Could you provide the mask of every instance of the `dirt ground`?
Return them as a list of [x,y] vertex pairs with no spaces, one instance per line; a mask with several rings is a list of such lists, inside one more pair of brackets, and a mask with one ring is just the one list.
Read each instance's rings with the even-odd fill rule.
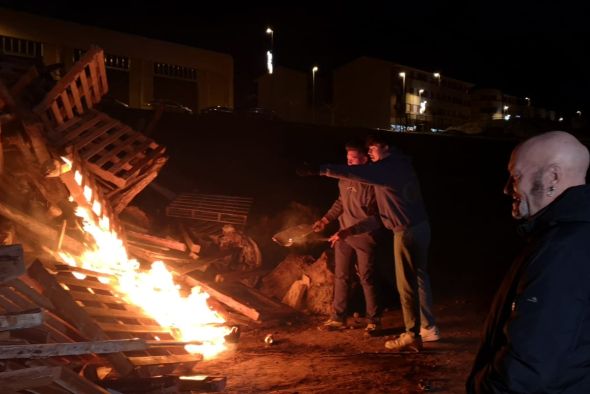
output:
[[[311,317],[302,322],[263,329],[244,329],[236,347],[216,359],[200,363],[200,373],[227,377],[226,393],[420,393],[424,392],[443,393],[464,393],[464,381],[470,369],[477,347],[486,310],[485,306],[458,299],[450,299],[438,303],[435,310],[442,337],[439,342],[426,343],[421,353],[393,353],[384,348],[384,343],[388,336],[400,333],[403,327],[400,309],[385,312],[383,323],[383,337],[366,337],[362,328],[333,332],[318,331],[317,327],[323,317]],[[275,342],[270,346],[265,344],[264,339],[271,332]],[[363,327],[362,318],[357,320],[358,326]],[[349,319],[349,324],[355,324],[354,319]]]

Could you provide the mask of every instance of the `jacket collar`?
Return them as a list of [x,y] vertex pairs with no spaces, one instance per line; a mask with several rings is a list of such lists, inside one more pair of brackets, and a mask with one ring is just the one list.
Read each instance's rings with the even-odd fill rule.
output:
[[560,223],[573,222],[590,222],[590,185],[582,185],[573,187],[566,190],[550,204],[536,214],[519,225],[518,232],[524,235],[529,235],[551,227]]

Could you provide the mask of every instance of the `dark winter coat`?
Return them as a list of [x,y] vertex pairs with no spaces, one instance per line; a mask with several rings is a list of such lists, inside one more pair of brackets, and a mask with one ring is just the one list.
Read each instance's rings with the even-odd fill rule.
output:
[[575,394],[590,393],[590,186],[585,185],[569,188],[547,207],[524,224],[521,229],[527,237],[527,243],[504,280],[496,296],[486,322],[483,339],[466,386],[468,393],[564,393]]

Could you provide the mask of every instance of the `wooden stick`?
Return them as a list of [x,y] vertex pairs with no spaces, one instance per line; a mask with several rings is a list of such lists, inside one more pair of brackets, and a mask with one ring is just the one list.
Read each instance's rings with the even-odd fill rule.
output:
[[[57,239],[59,235],[57,231],[49,226],[46,225],[23,213],[18,210],[8,206],[5,202],[0,201],[0,215],[24,227],[30,231],[45,239]],[[63,245],[71,251],[77,254],[81,254],[84,252],[85,248],[82,243],[64,234]]]
[[63,220],[62,226],[60,231],[59,236],[56,247],[56,255],[61,249],[61,245],[62,247],[63,240],[67,226],[67,220]]
[[101,354],[131,351],[143,351],[148,349],[148,346],[144,340],[136,338],[132,339],[110,340],[86,342],[60,343],[36,344],[0,346],[0,359],[24,359],[54,357],[79,355],[90,354]]

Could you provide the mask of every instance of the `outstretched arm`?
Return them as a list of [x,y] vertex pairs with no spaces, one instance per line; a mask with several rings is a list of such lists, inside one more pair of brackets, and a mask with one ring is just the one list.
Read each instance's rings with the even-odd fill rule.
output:
[[377,162],[372,164],[351,166],[330,164],[320,166],[320,175],[334,178],[351,180],[373,185],[381,185],[385,186],[389,184],[391,175],[387,169],[383,162]]

